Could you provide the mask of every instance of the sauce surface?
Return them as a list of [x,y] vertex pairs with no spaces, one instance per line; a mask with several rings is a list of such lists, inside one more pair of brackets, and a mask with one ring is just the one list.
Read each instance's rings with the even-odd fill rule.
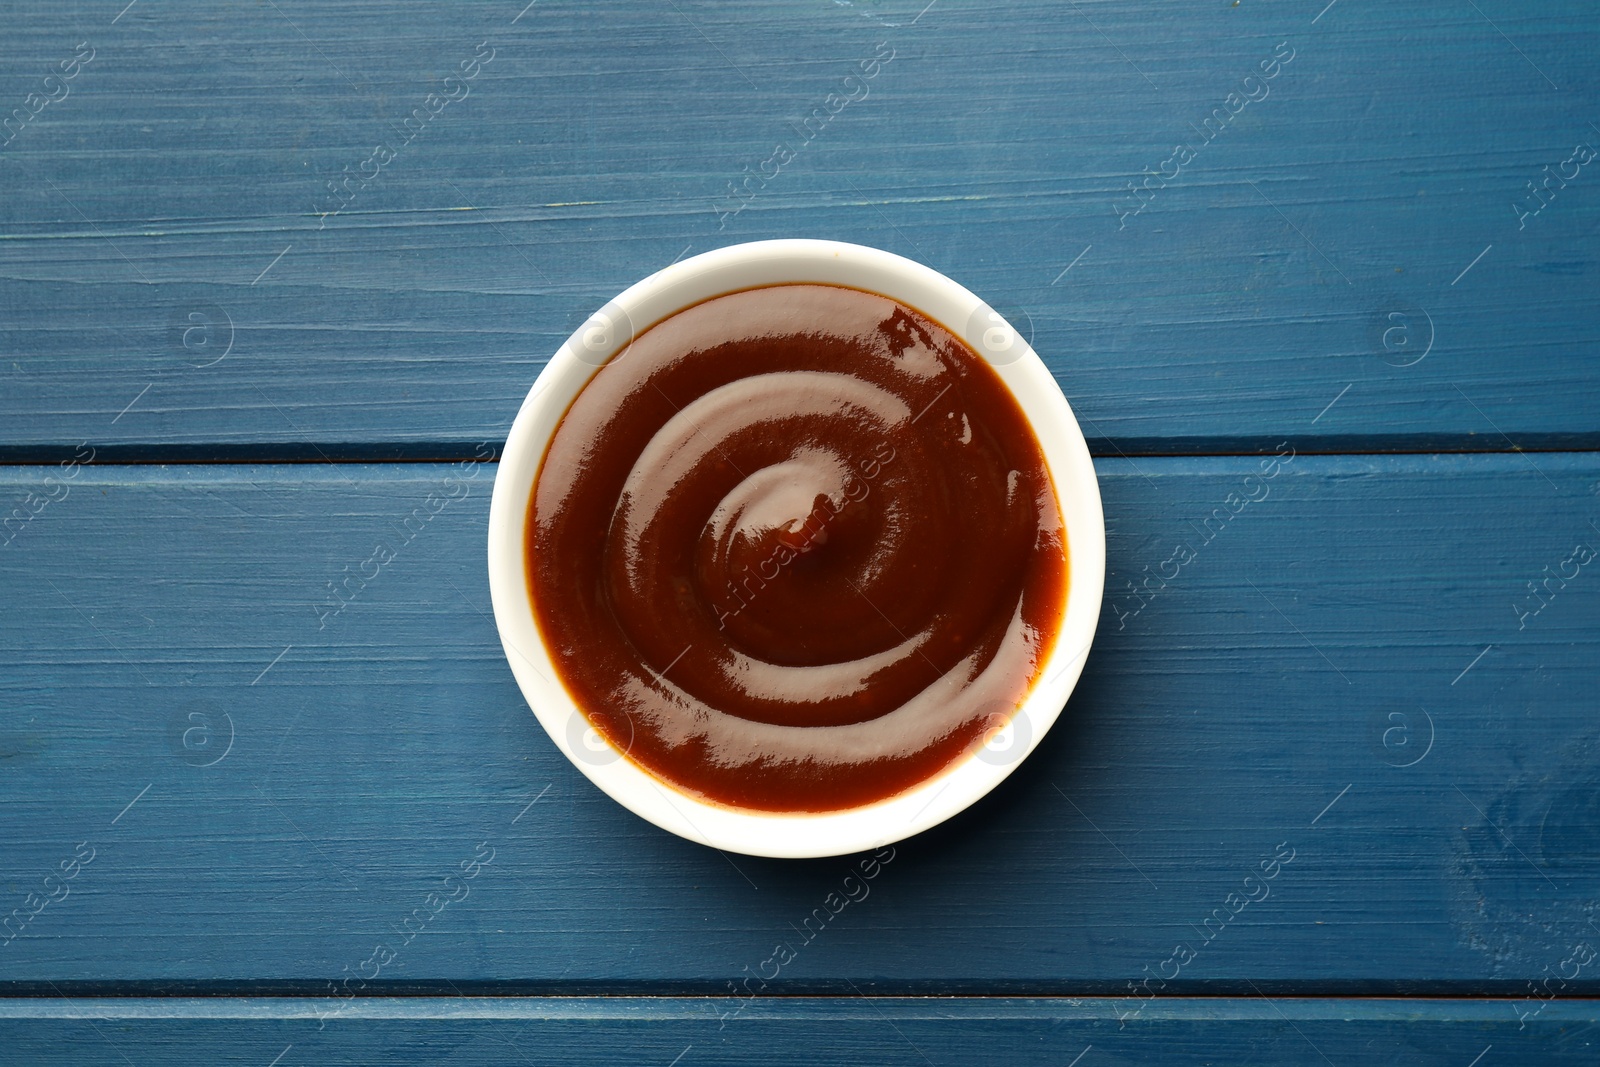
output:
[[527,549],[534,616],[566,687],[595,730],[647,771],[684,793],[722,805],[771,811],[829,811],[865,805],[912,788],[979,748],[1024,700],[1059,630],[1066,599],[1067,551],[1057,501],[1040,448],[1018,405],[991,367],[937,322],[889,298],[832,285],[781,285],[721,295],[653,325],[594,375],[558,424],[530,500]]

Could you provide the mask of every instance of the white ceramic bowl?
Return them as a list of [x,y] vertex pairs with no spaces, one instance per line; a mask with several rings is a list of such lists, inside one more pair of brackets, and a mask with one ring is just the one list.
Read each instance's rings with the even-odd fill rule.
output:
[[[489,519],[488,566],[495,621],[522,694],[551,738],[581,772],[619,803],[665,830],[719,849],[751,855],[798,858],[848,854],[900,840],[940,823],[986,795],[1029,754],[1058,716],[1081,673],[1099,618],[1105,565],[1104,525],[1098,486],[1086,443],[1061,391],[1039,357],[1005,320],[966,288],[925,266],[887,252],[858,245],[818,240],[774,240],[730,246],[668,266],[627,289],[588,320],[557,352],[540,375],[515,419],[498,467]],[[642,769],[596,734],[563,685],[533,617],[525,553],[528,504],[545,451],[565,411],[598,368],[650,326],[691,305],[728,292],[781,283],[836,283],[898,299],[940,322],[991,362],[1021,406],[1043,450],[1064,518],[1069,557],[1068,599],[1062,629],[1038,682],[1014,717],[970,757],[906,792],[864,807],[820,814],[790,814],[732,809],[687,796]]]

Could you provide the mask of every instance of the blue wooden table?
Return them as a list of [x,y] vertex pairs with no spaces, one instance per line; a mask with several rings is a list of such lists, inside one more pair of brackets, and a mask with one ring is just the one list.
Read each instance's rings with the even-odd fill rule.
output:
[[[614,4],[29,0],[0,18],[0,949],[0,1061],[9,1064],[1047,1064],[1600,1063],[1600,209],[1600,13],[1587,3],[976,3],[954,0]],[[1097,460],[1108,524],[1109,574],[1098,642],[1063,719],[1016,775],[958,819],[893,849],[860,898],[805,935],[801,926],[866,858],[781,862],[724,855],[656,831],[590,787],[544,736],[511,680],[489,612],[483,545],[496,454],[521,397],[560,340],[616,291],[678,257],[778,235],[855,240],[921,260],[972,288],[1026,330],[1076,409]],[[468,487],[438,510],[425,503],[452,476]],[[375,576],[362,566],[381,540],[397,550]],[[356,597],[331,598],[333,585],[364,571]]]

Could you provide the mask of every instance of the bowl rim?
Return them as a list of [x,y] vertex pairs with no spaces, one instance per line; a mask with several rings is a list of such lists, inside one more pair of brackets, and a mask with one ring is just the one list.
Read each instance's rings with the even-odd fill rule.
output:
[[[512,425],[496,471],[488,527],[488,579],[496,624],[511,670],[529,707],[557,747],[581,773],[620,804],[664,830],[723,851],[782,859],[844,855],[881,847],[919,833],[961,812],[999,785],[1034,749],[1061,713],[1080,676],[1098,625],[1105,574],[1104,520],[1098,483],[1084,436],[1056,380],[1028,342],[995,310],[966,288],[934,269],[884,250],[832,240],[778,239],[731,245],[676,262],[640,280],[603,306],[566,340],[536,378]],[[565,688],[531,609],[525,547],[529,499],[551,438],[574,398],[604,363],[662,318],[715,296],[770,284],[840,284],[902,301],[939,322],[989,360],[1017,401],[1040,444],[1057,496],[1068,548],[1068,589],[1063,621],[1038,679],[1007,726],[967,758],[904,792],[862,807],[822,813],[780,813],[725,807],[678,791],[601,739]]]

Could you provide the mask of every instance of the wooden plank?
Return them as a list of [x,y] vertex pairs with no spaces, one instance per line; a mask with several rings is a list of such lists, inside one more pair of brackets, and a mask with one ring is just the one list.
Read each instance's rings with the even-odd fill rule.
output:
[[666,1067],[735,1063],[935,1065],[983,1062],[1054,1067],[1082,1064],[1214,1064],[1399,1063],[1467,1067],[1480,1061],[1591,1065],[1600,1015],[1593,1001],[1554,1001],[1520,1022],[1514,1001],[1174,999],[1152,1003],[1139,1019],[1119,1025],[1128,1002],[1102,999],[781,999],[758,1002],[737,1019],[720,1025],[718,1000],[607,997],[547,999],[469,998],[360,998],[343,1015],[324,1016],[316,1002],[289,998],[0,1000],[0,1033],[17,1062],[75,1067],[210,1063],[272,1065],[448,1062],[452,1064],[656,1064]]
[[[1507,448],[1595,447],[1600,314],[1592,240],[1600,215],[1594,164],[1576,161],[1600,136],[1581,90],[1600,44],[1600,13],[1578,1],[1472,7],[1082,4],[688,3],[411,5],[293,0],[245,8],[212,0],[180,7],[143,3],[115,13],[28,2],[0,43],[0,114],[54,93],[0,148],[8,195],[0,199],[0,458],[38,459],[87,440],[126,458],[457,456],[473,442],[499,439],[542,362],[574,326],[623,286],[679,257],[735,241],[802,234],[876,244],[930,263],[979,292],[1030,332],[1103,453],[1257,450],[1295,432],[1306,450]],[[81,43],[94,51],[70,81],[44,81]],[[748,203],[728,189],[765,171]]]
[[[814,918],[859,861],[778,862],[727,856],[658,832],[595,791],[555,750],[518,697],[489,616],[482,558],[492,468],[426,465],[83,467],[0,550],[0,885],[5,909],[39,910],[0,952],[0,979],[11,992],[268,991],[372,991],[721,992],[764,971],[773,992],[1122,992],[1148,976],[1163,993],[1481,992],[1511,997],[1600,991],[1586,948],[1599,944],[1595,823],[1600,562],[1575,563],[1574,546],[1600,547],[1600,456],[1289,456],[1272,467],[1241,457],[1099,461],[1112,570],[1100,638],[1068,712],[1027,764],[975,809],[900,848],[854,905]],[[337,614],[326,615],[327,583],[361,571],[381,541],[395,552]],[[1165,571],[1181,543],[1195,554],[1140,608],[1123,583]],[[46,492],[41,468],[5,468],[0,501]],[[798,953],[772,978],[778,943]],[[1541,606],[1526,588],[1551,576]]]

